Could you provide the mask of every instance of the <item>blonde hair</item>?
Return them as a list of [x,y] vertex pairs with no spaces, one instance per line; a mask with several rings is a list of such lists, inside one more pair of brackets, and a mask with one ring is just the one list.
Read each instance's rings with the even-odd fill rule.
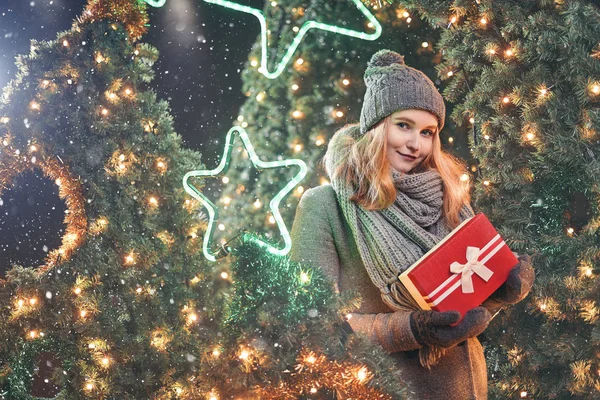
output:
[[[350,135],[345,135],[338,137],[330,150],[340,154],[340,161],[334,171],[328,171],[332,179],[341,179],[355,187],[355,192],[350,199],[368,210],[380,210],[389,206],[395,201],[397,193],[391,174],[391,168],[387,158],[387,143],[386,132],[391,120],[391,114],[356,140]],[[442,149],[438,131],[433,136],[432,150],[418,168],[433,169],[439,173],[442,179],[444,188],[443,213],[450,228],[453,229],[460,224],[460,212],[463,206],[470,203],[469,185],[461,181],[459,177],[467,172],[466,164]],[[347,125],[340,130],[346,130],[354,125]]]

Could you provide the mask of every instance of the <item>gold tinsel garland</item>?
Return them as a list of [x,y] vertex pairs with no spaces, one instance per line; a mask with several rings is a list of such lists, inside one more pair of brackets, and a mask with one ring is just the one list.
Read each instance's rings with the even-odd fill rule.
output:
[[135,41],[142,37],[147,31],[146,25],[149,21],[146,11],[146,5],[143,1],[121,0],[89,0],[84,12],[78,19],[78,24],[90,23],[102,20],[107,20],[122,23],[126,29],[132,41]]
[[11,140],[10,136],[5,136],[0,147],[0,156],[2,160],[0,167],[0,193],[12,184],[15,177],[29,170],[40,168],[45,176],[55,182],[59,188],[59,197],[64,200],[67,208],[64,221],[66,227],[61,246],[57,249],[51,251],[46,258],[44,264],[37,269],[38,274],[45,273],[60,261],[69,259],[77,248],[83,244],[88,224],[85,212],[85,202],[82,185],[70,172],[69,168],[56,156],[48,155],[45,149],[39,145],[30,145],[28,149],[18,149],[10,145]]
[[319,354],[307,349],[303,349],[298,356],[295,371],[289,373],[289,377],[278,385],[260,387],[256,387],[254,393],[262,400],[279,400],[296,399],[300,396],[315,394],[323,388],[327,388],[334,391],[339,399],[369,400],[380,399],[391,400],[390,396],[368,386],[369,381],[374,377],[367,367],[347,362],[339,362],[328,360],[326,356]]

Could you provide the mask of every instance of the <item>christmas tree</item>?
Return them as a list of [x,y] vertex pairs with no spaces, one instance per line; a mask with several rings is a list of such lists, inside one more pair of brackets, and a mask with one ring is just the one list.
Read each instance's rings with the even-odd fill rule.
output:
[[[146,3],[136,0],[90,0],[71,30],[59,33],[55,41],[32,43],[30,55],[18,57],[18,75],[5,89],[0,108],[0,188],[11,187],[17,177],[34,170],[55,183],[66,206],[65,231],[59,248],[50,251],[42,265],[2,266],[8,271],[0,280],[0,399],[67,398],[219,399],[224,398],[317,398],[335,393],[342,397],[370,399],[404,398],[403,383],[384,353],[359,337],[345,339],[341,328],[342,314],[351,310],[357,298],[337,298],[320,272],[270,253],[254,235],[240,235],[231,271],[225,263],[207,262],[202,253],[202,240],[208,221],[200,214],[201,204],[185,192],[181,180],[188,171],[203,167],[199,153],[182,147],[181,138],[174,132],[168,104],[159,100],[147,85],[152,79],[157,50],[139,41],[147,27]],[[196,189],[203,189],[203,179],[194,181]]]
[[600,394],[600,332],[599,317],[600,285],[599,273],[600,249],[600,188],[598,184],[600,113],[600,9],[594,1],[396,1],[440,29],[441,35],[436,47],[445,54],[437,68],[440,77],[446,81],[444,96],[455,105],[451,118],[470,127],[469,143],[479,167],[474,182],[475,210],[484,212],[499,230],[513,251],[530,254],[537,272],[536,283],[528,299],[517,306],[506,308],[492,323],[486,334],[491,396],[495,398],[597,398]]
[[[263,61],[263,40],[260,35],[249,56],[246,69],[242,72],[243,90],[248,98],[240,109],[237,124],[249,130],[256,150],[267,159],[298,157],[307,163],[308,175],[281,210],[282,217],[288,225],[292,223],[297,203],[305,188],[329,183],[319,163],[325,152],[329,140],[336,130],[347,123],[357,122],[360,114],[362,98],[365,90],[362,74],[370,57],[381,48],[393,49],[405,55],[407,64],[421,69],[435,79],[435,65],[440,55],[432,51],[431,43],[438,41],[439,33],[415,17],[404,8],[375,2],[362,12],[353,0],[286,0],[266,3],[262,12],[266,21],[267,37],[266,62]],[[244,161],[248,155],[239,148],[239,153],[233,153],[231,179],[236,185],[230,184],[223,189],[219,202],[226,211],[222,215],[223,227],[221,241],[234,237],[241,229],[251,229],[265,234],[277,241],[281,240],[272,217],[264,212],[269,194],[290,178],[289,174],[263,172],[259,174]],[[280,75],[274,80],[264,75],[263,70],[273,71],[284,61],[290,47],[305,25],[315,21],[369,35],[369,40],[362,37],[341,34],[334,30],[312,29],[306,33]],[[374,35],[379,31],[368,15],[373,15],[381,26],[381,35]],[[445,142],[452,142],[454,138],[444,138]]]

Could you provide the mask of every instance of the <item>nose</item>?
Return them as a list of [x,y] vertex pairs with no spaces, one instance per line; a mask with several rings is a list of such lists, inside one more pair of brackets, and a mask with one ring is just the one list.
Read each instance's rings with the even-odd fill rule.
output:
[[406,144],[409,149],[413,151],[417,151],[420,150],[421,145],[420,140],[421,142],[421,138],[419,132],[415,132],[413,131],[409,139]]

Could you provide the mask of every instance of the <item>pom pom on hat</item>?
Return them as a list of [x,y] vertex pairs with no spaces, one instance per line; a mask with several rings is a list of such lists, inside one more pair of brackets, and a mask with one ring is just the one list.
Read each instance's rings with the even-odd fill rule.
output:
[[383,67],[388,66],[394,64],[398,64],[405,65],[404,57],[398,53],[390,50],[385,49],[379,51],[373,55],[367,65],[367,68],[378,67]]

